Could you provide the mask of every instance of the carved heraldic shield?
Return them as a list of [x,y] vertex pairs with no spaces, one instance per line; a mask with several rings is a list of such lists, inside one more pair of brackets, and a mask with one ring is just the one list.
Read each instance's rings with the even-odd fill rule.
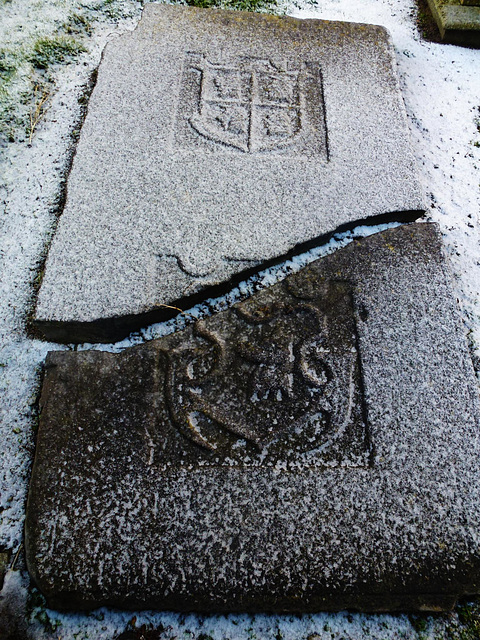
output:
[[203,54],[191,53],[187,56],[187,74],[196,74],[199,89],[197,103],[188,119],[191,129],[209,142],[246,153],[268,152],[289,149],[303,151],[305,136],[317,138],[324,128],[323,100],[321,74],[318,64],[302,62],[294,70],[288,65],[269,60],[246,57],[224,62],[211,62]]

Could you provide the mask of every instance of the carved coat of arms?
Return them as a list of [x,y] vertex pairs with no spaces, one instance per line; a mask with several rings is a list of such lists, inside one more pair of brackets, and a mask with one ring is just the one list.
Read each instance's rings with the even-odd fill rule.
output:
[[[216,143],[221,146],[247,153],[270,151],[293,148],[301,141],[304,147],[305,138],[315,139],[324,127],[323,113],[317,113],[319,108],[323,110],[320,70],[314,65],[302,63],[295,69],[265,59],[241,58],[226,62],[212,62],[201,54],[188,54],[187,73],[197,75],[198,94],[193,113],[188,118],[188,123],[192,130],[205,140]],[[314,105],[315,98],[318,104]]]
[[229,460],[255,458],[276,460],[299,455],[305,452],[323,450],[333,438],[352,440],[351,430],[363,423],[359,401],[358,354],[355,345],[355,329],[349,296],[341,283],[327,286],[329,307],[337,310],[333,315],[312,301],[296,299],[286,294],[282,301],[268,299],[268,291],[254,300],[238,304],[229,314],[221,314],[195,326],[190,339],[180,341],[163,352],[166,362],[165,395],[172,422],[178,431],[204,450],[209,450]]

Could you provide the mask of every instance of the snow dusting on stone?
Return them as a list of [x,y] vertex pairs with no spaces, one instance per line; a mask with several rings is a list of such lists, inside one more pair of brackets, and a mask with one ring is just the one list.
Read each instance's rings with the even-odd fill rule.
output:
[[[407,616],[332,614],[296,616],[202,616],[144,612],[139,613],[99,610],[90,614],[62,614],[44,609],[40,602],[28,598],[21,548],[27,484],[33,455],[38,392],[42,364],[48,351],[67,348],[33,339],[25,331],[34,301],[34,288],[55,228],[65,177],[81,116],[85,92],[108,39],[134,27],[140,16],[141,4],[131,1],[13,0],[0,3],[0,59],[8,69],[1,77],[0,98],[2,132],[6,140],[0,148],[0,338],[0,434],[2,445],[0,477],[0,549],[10,550],[12,568],[6,575],[0,603],[0,636],[17,626],[26,638],[25,616],[31,617],[30,637],[41,639],[86,639],[111,640],[127,628],[154,627],[165,629],[160,638],[240,638],[310,640],[329,638],[351,640],[447,637],[456,617],[426,618],[419,624]],[[413,144],[430,207],[428,218],[440,224],[446,250],[451,260],[462,317],[474,356],[480,357],[480,51],[424,41],[415,26],[416,3],[410,0],[322,0],[318,4],[300,0],[289,13],[295,17],[353,21],[384,25],[392,35]],[[83,345],[83,349],[98,348],[115,351],[173,332],[193,320],[225,308],[263,286],[268,286],[323,254],[345,245],[356,235],[366,235],[381,229],[371,227],[343,235],[321,248],[264,272],[217,301],[207,301],[166,323],[149,327],[117,345]],[[55,36],[70,37],[66,26],[84,18],[89,26],[71,37],[84,49],[70,63],[54,64],[48,74],[29,63],[37,39]]]

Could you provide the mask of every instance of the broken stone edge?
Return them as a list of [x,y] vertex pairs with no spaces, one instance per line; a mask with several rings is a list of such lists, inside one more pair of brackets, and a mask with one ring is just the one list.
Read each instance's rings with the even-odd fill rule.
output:
[[[57,229],[46,264],[46,272],[36,303],[36,316],[32,322],[35,331],[43,335],[46,339],[66,343],[97,342],[108,342],[124,338],[129,332],[137,330],[142,326],[169,318],[172,314],[164,309],[158,309],[154,305],[164,303],[174,306],[183,306],[184,299],[179,297],[180,292],[167,298],[160,297],[158,303],[133,306],[125,305],[125,310],[115,309],[85,314],[68,313],[69,304],[67,299],[63,312],[52,311],[49,306],[56,294],[51,286],[46,286],[49,279],[49,264],[55,263],[51,259],[55,252],[55,238],[60,234]],[[395,54],[390,35],[386,29],[380,26],[341,22],[330,25],[342,25],[350,30],[372,31],[379,40],[387,45],[390,62],[394,76],[393,80],[397,88],[401,119],[404,123],[408,155],[413,170],[411,178],[406,180],[406,185],[410,185],[412,196],[402,202],[386,202],[379,208],[373,208],[371,218],[368,210],[363,209],[357,220],[351,219],[348,224],[337,228],[329,224],[324,231],[329,235],[323,236],[323,230],[319,229],[319,235],[312,239],[304,237],[301,241],[308,248],[347,228],[351,229],[358,224],[374,224],[393,220],[398,221],[413,221],[425,213],[424,196],[409,140],[406,114],[395,68]],[[216,292],[223,293],[226,288],[255,272],[251,267],[229,280],[226,274],[217,280],[213,288],[205,286],[200,295],[186,299],[186,304],[191,305]],[[174,16],[178,11],[183,10],[199,15],[207,10],[192,8],[183,8],[146,4],[144,15],[149,18],[168,10]],[[290,242],[289,252],[274,258],[252,258],[251,263],[257,271],[262,265],[269,266],[275,264],[289,256],[299,252]],[[239,17],[243,12],[230,12],[222,10],[208,10],[217,18],[231,14]],[[137,28],[138,33],[147,30],[148,24],[143,17]],[[287,25],[291,22],[310,22],[287,18],[281,18],[279,24]],[[315,20],[311,22],[329,26],[329,21]],[[404,209],[415,209],[415,213],[399,210]],[[88,309],[89,302],[86,298],[84,307]],[[70,306],[75,307],[77,303],[70,302]],[[42,289],[46,291],[42,299]],[[80,135],[79,150],[82,143]],[[356,212],[353,206],[353,217]],[[71,173],[75,170],[73,164]],[[68,211],[68,196],[66,208]]]
[[91,322],[57,321],[45,319],[37,315],[33,318],[32,328],[48,341],[66,344],[99,343],[110,343],[122,340],[130,334],[155,323],[167,321],[180,313],[169,307],[177,307],[183,311],[210,298],[214,298],[225,294],[244,280],[257,274],[262,270],[278,265],[287,260],[328,242],[337,234],[350,231],[358,226],[372,226],[393,222],[411,223],[425,215],[425,208],[419,210],[391,212],[344,224],[325,236],[319,237],[297,246],[287,253],[262,262],[253,267],[234,274],[224,282],[206,287],[194,295],[184,297],[171,301],[166,305],[137,314],[100,318]]
[[[449,610],[460,595],[471,595],[480,592],[480,538],[478,534],[479,509],[478,468],[480,413],[478,393],[471,361],[453,297],[441,297],[444,316],[434,316],[439,331],[446,336],[456,336],[451,353],[448,373],[445,369],[436,396],[452,375],[453,389],[445,400],[449,413],[431,417],[426,425],[422,404],[415,408],[420,416],[409,425],[404,403],[411,402],[416,387],[404,377],[409,367],[387,372],[387,381],[378,376],[384,367],[382,353],[367,354],[368,375],[379,387],[366,390],[367,398],[378,393],[383,397],[371,416],[374,446],[378,437],[373,468],[353,478],[343,475],[352,512],[340,519],[340,531],[369,522],[365,509],[379,509],[369,546],[361,533],[353,535],[358,552],[357,581],[330,589],[315,587],[315,570],[322,566],[322,555],[334,557],[345,572],[344,548],[329,544],[311,558],[314,583],[303,597],[275,585],[277,593],[258,593],[258,586],[247,595],[235,593],[235,585],[229,585],[229,593],[213,595],[209,590],[208,575],[202,575],[202,590],[195,599],[183,593],[171,593],[165,597],[150,594],[145,601],[137,588],[120,598],[97,599],[94,577],[88,572],[86,590],[64,591],[39,571],[37,558],[44,533],[37,527],[46,506],[37,497],[46,491],[56,504],[55,486],[46,489],[39,468],[38,453],[35,460],[26,519],[26,555],[30,573],[52,607],[62,609],[88,609],[106,605],[120,606],[127,609],[156,608],[184,611],[219,612],[247,611],[308,612],[323,610],[359,609],[364,611]],[[291,483],[297,482],[295,475],[263,472],[259,481],[248,474],[238,480],[227,468],[192,474],[188,480],[190,496],[199,496],[195,507],[202,516],[202,498],[214,495],[218,487],[233,481],[234,491],[253,494],[244,504],[253,512],[261,513],[274,497],[280,483],[289,492]],[[438,257],[443,254],[438,226],[428,223],[401,227],[357,241],[342,250],[348,270],[356,269],[350,253],[357,247],[368,249],[379,245],[384,247],[383,266],[395,265],[402,247],[394,239],[400,235],[416,244],[411,260],[420,246],[416,231],[428,240],[420,260],[428,260],[429,243],[433,251],[431,258],[441,291],[452,293],[448,268]],[[161,474],[163,484],[167,486],[162,498],[168,507],[182,510],[186,477],[184,472]],[[42,447],[42,464],[49,466],[60,454],[61,433],[48,433],[48,425],[41,423],[37,446]],[[329,488],[333,502],[338,483],[307,471],[299,475],[298,488],[305,487],[313,496],[315,488]],[[382,538],[380,513],[399,528],[388,533],[396,540],[398,557],[389,558],[394,549]],[[398,407],[403,415],[384,418],[386,396],[391,392],[399,394]],[[306,525],[315,523],[315,515],[305,505],[300,528],[303,543],[308,542],[311,532]],[[376,255],[367,253],[369,289],[361,295],[372,295],[377,263]],[[208,515],[223,513],[220,500],[207,506]],[[58,562],[74,572],[77,560],[60,557]],[[51,355],[57,361],[74,358],[76,354],[65,352]],[[393,327],[385,326],[388,356]],[[423,521],[411,508],[425,509]],[[393,575],[385,569],[393,559]],[[369,328],[366,321],[364,330],[369,334],[375,326]],[[375,495],[386,503],[377,506]],[[403,512],[406,523],[396,521]],[[409,392],[403,401],[404,384]],[[410,282],[406,276],[404,284],[407,289]],[[383,283],[390,277],[383,272]],[[412,468],[405,473],[405,462]],[[274,490],[266,490],[273,482]],[[413,296],[416,284],[412,279]],[[169,536],[176,540],[174,530]],[[381,557],[386,549],[388,558]],[[323,525],[329,516],[323,515]]]

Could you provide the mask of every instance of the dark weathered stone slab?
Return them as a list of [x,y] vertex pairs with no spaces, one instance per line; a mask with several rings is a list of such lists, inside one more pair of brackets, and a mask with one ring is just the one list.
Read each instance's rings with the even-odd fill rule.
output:
[[360,240],[228,310],[179,333],[115,354],[100,352],[54,352],[48,356],[41,400],[41,417],[26,519],[26,553],[30,573],[52,607],[88,608],[103,605],[203,611],[306,611],[352,607],[368,610],[449,608],[459,594],[478,592],[480,580],[479,404],[472,366],[457,315],[436,226],[415,223]]
[[109,43],[104,54],[68,183],[68,198],[50,253],[36,311],[37,324],[47,337],[64,341],[110,341],[166,313],[165,304],[176,304],[245,271],[294,251],[347,225],[386,217],[412,220],[424,210],[423,194],[409,145],[404,108],[397,82],[394,53],[387,33],[382,27],[160,5],[150,5],[136,31]]
[[428,4],[437,23],[442,39],[447,43],[472,47],[480,47],[480,0],[428,0]]

